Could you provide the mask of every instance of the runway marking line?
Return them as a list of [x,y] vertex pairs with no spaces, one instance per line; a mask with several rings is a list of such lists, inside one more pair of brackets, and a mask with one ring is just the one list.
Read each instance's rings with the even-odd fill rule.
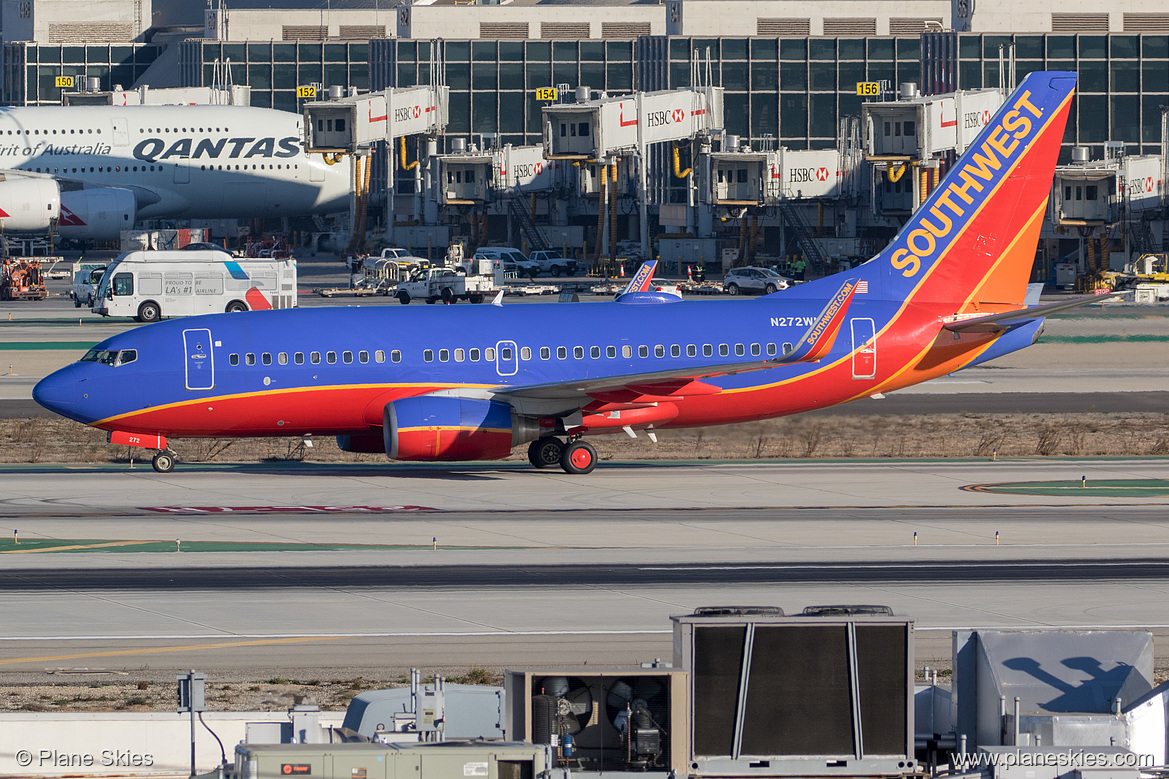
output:
[[967,485],[960,487],[962,491],[984,493],[999,493],[1044,496],[1059,496],[1075,494],[1092,494],[1110,497],[1169,497],[1169,479],[1125,480],[1090,480],[1086,484],[1079,480],[1041,481],[1009,483],[994,483]]
[[52,662],[70,660],[137,655],[142,654],[168,653],[212,649],[313,642],[337,640],[358,637],[356,636],[329,636],[327,637],[302,637],[233,642],[223,642],[207,644],[172,647],[144,648],[87,653],[6,659],[0,660],[0,665],[7,665],[36,662]]
[[102,548],[130,546],[157,542],[143,541],[112,541],[88,544],[77,544],[62,546],[43,546],[36,548],[3,550],[0,554],[26,554],[52,552]]

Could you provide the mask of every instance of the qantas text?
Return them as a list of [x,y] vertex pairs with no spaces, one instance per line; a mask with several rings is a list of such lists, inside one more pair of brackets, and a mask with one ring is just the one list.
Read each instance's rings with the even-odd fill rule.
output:
[[161,138],[147,138],[137,144],[133,151],[134,157],[150,162],[175,158],[183,159],[216,158],[239,158],[266,157],[289,158],[297,156],[300,151],[299,139],[293,135],[282,139],[241,137],[233,138],[222,138],[216,141],[204,138],[195,143],[194,138],[183,138],[175,141],[169,145]]

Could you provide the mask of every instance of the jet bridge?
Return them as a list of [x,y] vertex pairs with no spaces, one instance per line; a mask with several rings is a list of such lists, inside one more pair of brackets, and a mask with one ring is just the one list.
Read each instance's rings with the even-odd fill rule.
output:
[[[445,129],[449,113],[449,88],[436,80],[429,85],[387,89],[380,92],[341,97],[304,104],[304,144],[306,153],[321,153],[328,164],[335,164],[347,155],[355,155],[352,215],[352,251],[364,240],[366,207],[370,176],[371,154],[378,143],[385,143],[388,191],[393,192],[395,161],[395,141],[401,141],[400,154],[404,171],[413,171],[415,199],[415,222],[419,221],[423,205],[422,193],[429,188],[429,181],[423,182],[423,172],[429,178],[429,166],[421,164],[424,148],[420,142],[414,162],[407,163],[406,136],[436,135]],[[393,226],[393,196],[386,198],[385,224]],[[438,73],[432,62],[431,73]]]
[[378,92],[304,104],[305,149],[307,153],[357,154],[369,150],[379,141],[391,142],[401,137],[423,134],[436,134],[445,128],[448,116],[449,90],[443,85],[391,88]]
[[[640,248],[643,256],[650,256],[647,172],[650,162],[647,151],[650,144],[689,140],[717,132],[723,127],[723,88],[711,86],[709,61],[703,80],[697,58],[692,62],[694,88],[649,92],[637,92],[629,95],[588,99],[588,88],[580,88],[576,103],[554,103],[543,108],[543,144],[545,159],[595,163],[604,166],[615,164],[622,157],[637,156],[637,196],[639,207]],[[610,203],[610,237],[614,209]]]

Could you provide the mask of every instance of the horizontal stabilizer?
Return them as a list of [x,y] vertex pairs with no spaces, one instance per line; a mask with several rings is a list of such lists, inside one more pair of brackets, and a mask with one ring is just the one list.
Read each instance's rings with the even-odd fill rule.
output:
[[1125,294],[1119,291],[1102,295],[1083,296],[1055,303],[1027,307],[1022,309],[994,314],[957,319],[944,323],[942,328],[957,332],[994,332],[1010,325],[1099,302],[1115,298]]

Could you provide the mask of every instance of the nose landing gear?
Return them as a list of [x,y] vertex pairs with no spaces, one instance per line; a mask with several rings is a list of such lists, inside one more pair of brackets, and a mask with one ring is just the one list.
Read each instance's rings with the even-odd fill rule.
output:
[[176,459],[174,453],[168,450],[162,450],[155,454],[152,460],[152,466],[155,471],[161,473],[168,473],[174,470]]

